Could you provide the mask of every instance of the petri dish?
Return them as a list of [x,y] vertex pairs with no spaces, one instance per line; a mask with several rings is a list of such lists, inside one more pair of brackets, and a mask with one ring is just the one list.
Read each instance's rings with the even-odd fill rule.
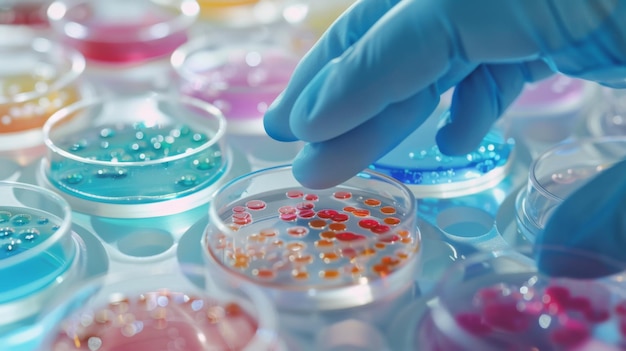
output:
[[615,89],[603,88],[599,96],[599,103],[591,110],[587,120],[587,128],[591,135],[598,137],[605,136],[626,136],[626,99],[624,99],[624,92],[619,89]]
[[0,245],[0,288],[0,312],[3,316],[0,320],[0,335],[10,334],[13,326],[19,325],[26,319],[39,313],[47,303],[48,299],[80,273],[81,261],[82,240],[71,231],[72,220],[71,211],[68,203],[61,197],[49,190],[29,184],[0,180]]
[[586,138],[564,142],[550,149],[533,161],[530,167],[526,186],[520,190],[516,197],[515,206],[517,229],[531,244],[543,228],[558,205],[570,194],[583,185],[593,177],[617,162],[626,158],[626,138],[612,137],[600,137],[598,138]]
[[447,103],[444,96],[443,101],[430,118],[401,143],[370,166],[371,169],[384,173],[406,184],[414,193],[417,198],[450,198],[474,194],[493,187],[508,175],[510,167],[513,163],[515,143],[513,139],[506,136],[499,126],[494,126],[473,152],[462,156],[449,156],[441,153],[435,139],[440,117],[447,115]]
[[[12,41],[3,39],[0,45],[0,150],[10,150],[31,147],[42,144],[43,140],[41,129],[46,120],[56,111],[82,98],[84,91],[79,83],[79,79],[85,68],[85,62],[83,56],[74,50],[62,47],[58,44],[45,38],[37,37],[32,38],[24,37],[25,41]],[[12,36],[12,31],[5,31],[6,36]]]
[[283,4],[286,0],[197,0],[200,10],[198,19],[204,23],[218,26],[229,27],[252,27],[260,25],[270,24],[276,22],[280,19],[280,15]]
[[76,211],[103,217],[126,218],[154,217],[183,212],[204,204],[209,201],[210,195],[228,172],[231,166],[229,151],[224,141],[225,121],[219,110],[211,105],[195,99],[153,93],[135,96],[86,99],[62,109],[53,115],[43,128],[48,155],[41,162],[38,182],[63,195]]
[[85,0],[65,0],[53,2],[48,8],[47,14],[51,27],[61,41],[81,52],[90,61],[111,64],[137,64],[168,55],[177,47],[186,41],[188,37],[187,31],[196,20],[199,10],[195,0],[136,0],[131,2],[123,0],[93,1]]
[[537,156],[551,146],[575,135],[583,117],[587,112],[596,94],[595,86],[586,81],[557,74],[542,81],[526,85],[522,93],[518,98],[509,108],[502,117],[508,124],[507,128],[514,137],[527,144],[533,154]]
[[253,172],[230,181],[216,192],[209,208],[209,221],[202,239],[202,246],[205,259],[216,279],[252,282],[261,287],[270,295],[281,310],[293,312],[334,310],[365,305],[404,290],[412,284],[419,265],[421,236],[416,223],[417,214],[414,196],[404,185],[387,176],[367,170],[338,186],[322,190],[305,189],[293,178],[291,166],[279,166]]
[[45,350],[90,351],[136,350],[237,351],[281,351],[281,341],[277,334],[277,320],[276,313],[264,294],[252,285],[238,285],[236,294],[217,288],[208,280],[203,267],[186,266],[180,271],[154,271],[149,274],[134,272],[114,274],[89,282],[71,292],[42,323],[49,326],[49,332],[42,345]]
[[286,86],[300,58],[279,42],[270,40],[254,40],[253,34],[247,32],[237,33],[230,31],[217,36],[213,35],[200,37],[180,47],[171,55],[171,63],[179,78],[179,92],[183,95],[195,97],[213,104],[223,112],[228,121],[229,132],[239,134],[264,134],[263,117],[268,107]]
[[47,26],[47,22],[46,9],[53,0],[8,0],[0,3],[0,25],[12,25],[35,27],[35,28]]
[[[405,348],[423,351],[440,350],[616,350],[623,348],[625,338],[622,321],[626,304],[626,288],[623,283],[623,273],[592,279],[587,279],[547,276],[538,272],[530,251],[506,250],[477,254],[459,262],[449,270],[439,284],[433,298],[425,303],[427,307],[420,319],[414,319],[405,336]],[[550,248],[554,253],[563,254],[582,265],[595,266],[616,264],[599,256],[557,248]]]

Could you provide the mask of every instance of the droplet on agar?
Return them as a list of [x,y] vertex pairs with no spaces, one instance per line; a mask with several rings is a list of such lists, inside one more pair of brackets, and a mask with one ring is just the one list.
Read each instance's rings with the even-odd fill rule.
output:
[[292,222],[296,220],[297,218],[297,214],[293,213],[289,213],[285,214],[280,214],[279,218],[283,221],[288,222]]
[[295,198],[299,198],[303,196],[305,194],[301,191],[299,190],[289,190],[291,191],[287,191],[286,194],[287,198],[290,198],[294,199]]
[[320,253],[320,255],[319,255],[323,262],[328,264],[339,259],[340,258],[339,254],[338,254],[334,252],[328,252],[326,253]]
[[384,249],[386,246],[386,244],[381,242],[378,242],[374,244],[375,248],[382,249]]
[[2,227],[4,228],[0,228],[0,239],[5,239],[10,237],[14,234],[14,230],[12,228],[8,227]]
[[370,211],[366,209],[354,209],[352,212],[353,215],[357,217],[366,217],[370,216]]
[[289,259],[293,264],[298,265],[307,265],[312,263],[314,259],[313,255],[307,254],[300,254],[298,255],[291,255],[290,254]]
[[367,229],[371,229],[380,225],[380,224],[377,220],[373,219],[363,219],[358,222],[358,225],[362,228]]
[[382,277],[385,277],[391,274],[391,269],[388,265],[382,264],[377,264],[372,266],[372,271]]
[[189,187],[193,186],[197,184],[197,177],[194,175],[182,175],[176,182],[177,185],[180,185],[185,187]]
[[304,209],[299,211],[298,210],[297,216],[304,219],[313,218],[315,215],[316,214],[314,210],[310,209]]
[[318,195],[314,194],[308,194],[304,195],[304,200],[309,201],[318,201],[319,199]]
[[208,140],[208,137],[205,135],[201,133],[194,133],[192,137],[192,140],[195,142],[204,142]]
[[344,222],[348,220],[349,218],[349,216],[347,214],[343,213],[338,213],[334,215],[330,218],[335,222]]
[[377,199],[371,198],[369,198],[365,200],[364,199],[363,203],[368,206],[375,207],[376,207],[381,205],[381,201]]
[[398,265],[400,262],[400,260],[396,258],[389,256],[383,256],[380,261],[381,264],[388,266],[393,266],[391,267]]
[[328,225],[328,228],[332,231],[336,231],[334,232],[346,230],[347,226],[343,223],[332,223]]
[[381,207],[380,210],[381,213],[389,215],[394,214],[396,213],[396,209],[394,207],[388,206],[383,206],[385,207]]
[[70,173],[72,174],[65,175],[62,179],[63,182],[74,185],[79,183],[82,182],[83,178],[83,175],[80,173]]
[[276,273],[273,269],[267,268],[258,268],[260,269],[256,269],[252,270],[252,274],[257,277],[261,279],[267,280],[271,280],[275,278],[276,277]]
[[350,213],[352,213],[355,209],[356,211],[356,208],[352,206],[345,206],[343,209],[343,211]]
[[299,210],[310,210],[314,208],[315,206],[315,204],[311,202],[301,202],[296,205],[296,209]]
[[235,206],[232,208],[232,212],[235,213],[239,213],[246,212],[246,207],[242,206]]
[[266,207],[266,203],[264,201],[260,200],[251,200],[245,203],[246,207],[251,210],[261,210],[265,208]]
[[18,250],[18,242],[13,240],[9,241],[11,242],[5,244],[2,246],[2,250],[7,253],[12,253]]
[[278,230],[274,228],[268,228],[260,230],[259,235],[263,237],[274,237],[278,235]]
[[338,213],[336,210],[328,209],[324,209],[317,211],[317,216],[320,218],[325,219],[329,219],[331,218]]
[[363,235],[350,232],[340,232],[342,233],[337,233],[335,238],[339,241],[348,242],[361,240],[365,240],[366,236]]
[[41,217],[37,220],[37,224],[40,225],[44,225],[49,223],[49,219],[45,217]]
[[314,220],[310,220],[308,224],[310,228],[320,230],[325,228],[327,224],[327,223],[325,220],[321,219],[318,219]]
[[360,255],[363,256],[371,256],[375,255],[377,251],[373,248],[365,248],[365,249],[361,251]]
[[336,235],[336,232],[332,231],[324,231],[319,234],[320,238],[330,240],[334,239]]
[[306,244],[302,242],[291,242],[287,244],[286,245],[286,249],[291,252],[299,252],[303,251],[306,247]]
[[387,225],[379,224],[379,225],[374,227],[370,229],[373,233],[378,234],[383,234],[388,232],[391,228]]
[[24,241],[31,242],[35,240],[39,237],[40,233],[36,228],[30,228],[25,230],[20,233],[20,239]]
[[100,137],[105,138],[109,138],[115,136],[115,132],[113,129],[109,128],[102,128],[100,132]]
[[399,236],[395,235],[389,235],[379,238],[379,241],[389,244],[391,244],[401,240],[401,239]]
[[251,223],[252,222],[252,218],[250,214],[246,212],[242,212],[240,213],[234,213],[232,216],[232,222],[238,225],[246,225]]
[[307,271],[303,270],[293,269],[295,270],[292,270],[291,274],[293,278],[299,280],[303,280],[308,279],[309,276]]
[[301,226],[294,226],[296,227],[291,227],[287,229],[287,234],[288,234],[295,237],[302,237],[306,236],[309,232],[309,229],[305,227]]
[[283,206],[278,209],[278,211],[279,213],[284,214],[295,214],[297,211],[295,207],[291,206]]
[[334,279],[339,278],[341,274],[340,274],[339,270],[333,269],[326,269],[328,270],[323,270],[319,272],[319,274],[320,278],[327,279]]
[[12,217],[11,221],[13,225],[20,226],[25,225],[31,222],[32,217],[30,215],[26,214],[18,214],[13,217]]
[[6,211],[0,211],[0,223],[4,223],[9,221],[12,216],[12,215],[10,212]]
[[214,162],[212,158],[206,157],[207,158],[197,159],[192,162],[196,169],[203,171],[209,170],[215,167],[216,163],[217,162]]
[[402,221],[398,218],[394,217],[387,217],[383,220],[385,224],[392,225],[397,225]]
[[315,246],[318,248],[322,249],[329,248],[334,246],[334,242],[331,240],[325,239],[322,239],[315,241]]
[[352,195],[350,192],[346,191],[338,191],[334,193],[333,192],[333,197],[335,197],[337,199],[346,200],[344,199],[349,199],[353,196]]

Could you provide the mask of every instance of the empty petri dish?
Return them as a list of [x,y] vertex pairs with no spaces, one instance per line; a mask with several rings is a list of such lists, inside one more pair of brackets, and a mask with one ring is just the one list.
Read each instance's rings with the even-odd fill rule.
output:
[[506,177],[514,158],[514,140],[505,136],[502,130],[497,126],[493,127],[473,152],[462,156],[449,156],[444,154],[439,150],[435,138],[440,116],[447,114],[447,104],[442,103],[431,116],[416,130],[397,146],[370,166],[370,168],[388,175],[406,184],[418,198],[448,198],[474,194],[493,187]]
[[421,254],[420,249],[421,237],[416,222],[417,213],[414,196],[406,187],[392,178],[367,170],[338,186],[322,190],[305,189],[293,178],[291,166],[280,166],[257,171],[232,180],[217,191],[210,205],[209,220],[202,241],[204,256],[214,275],[225,281],[240,280],[257,284],[274,297],[275,303],[284,311],[332,310],[365,305],[376,300],[400,292],[413,283]]
[[0,181],[0,235],[0,309],[0,335],[4,335],[11,327],[40,312],[52,295],[80,272],[82,240],[71,231],[72,218],[69,203],[55,193],[43,188],[23,183]]
[[47,319],[42,322],[50,331],[42,346],[45,350],[88,351],[138,350],[235,351],[281,351],[281,342],[276,333],[277,324],[276,313],[267,298],[259,289],[249,285],[237,285],[237,294],[218,289],[208,281],[203,267],[187,266],[182,268],[182,272],[173,271],[113,274],[85,284],[81,288],[71,292]]
[[532,243],[537,235],[545,226],[551,215],[559,204],[570,194],[580,187],[593,177],[617,162],[626,158],[626,138],[612,137],[580,139],[561,143],[545,152],[530,165],[527,184],[517,195],[515,205],[517,229],[522,235]]
[[[85,68],[84,58],[76,51],[62,47],[58,44],[43,38],[31,38],[25,41],[10,41],[3,38],[0,44],[0,150],[10,150],[35,146],[43,143],[41,128],[47,119],[56,111],[78,100],[85,94],[79,83],[79,79]],[[7,30],[6,35],[10,36],[11,32]]]
[[196,20],[199,10],[196,0],[137,0],[129,2],[124,0],[92,1],[87,0],[63,0],[54,2],[48,7],[47,14],[52,28],[61,41],[83,53],[88,60],[112,64],[126,64],[141,63],[155,58],[167,56],[177,47],[186,41],[188,36],[187,31]]
[[98,216],[122,218],[154,217],[186,211],[204,204],[209,201],[209,195],[228,172],[231,164],[223,136],[225,131],[225,121],[220,112],[213,106],[195,99],[157,94],[145,94],[140,96],[114,97],[83,100],[55,113],[44,126],[45,141],[48,150],[47,155],[42,161],[39,181],[64,196],[76,211]]
[[626,136],[626,100],[624,97],[624,92],[619,89],[615,89],[603,88],[599,97],[598,103],[591,109],[590,114],[587,119],[587,128],[591,135],[598,137],[603,136]]
[[173,53],[170,61],[180,80],[179,90],[181,94],[198,98],[213,104],[223,112],[228,121],[229,132],[240,134],[264,134],[263,117],[268,107],[286,86],[300,58],[279,42],[268,40],[254,40],[251,34],[246,32],[238,33],[232,31],[224,34],[200,37],[182,46]]
[[[504,250],[477,254],[459,262],[449,270],[441,281],[423,316],[408,328],[406,343],[403,349],[414,349],[422,351],[449,350],[613,350],[622,349],[626,338],[623,328],[624,311],[626,307],[626,288],[623,284],[623,273],[592,279],[581,279],[547,276],[538,272],[530,253]],[[586,253],[554,248],[553,253],[562,253],[582,265],[612,265],[616,263]]]

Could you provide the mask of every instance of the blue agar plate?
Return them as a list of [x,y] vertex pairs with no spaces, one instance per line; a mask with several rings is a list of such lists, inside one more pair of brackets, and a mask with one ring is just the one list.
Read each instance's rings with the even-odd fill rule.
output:
[[463,156],[449,156],[442,154],[436,144],[435,138],[437,126],[439,120],[433,116],[395,148],[369,167],[374,170],[388,175],[406,184],[418,198],[447,198],[473,194],[492,187],[503,179],[507,174],[513,159],[514,141],[505,137],[496,127],[490,131],[475,151]]

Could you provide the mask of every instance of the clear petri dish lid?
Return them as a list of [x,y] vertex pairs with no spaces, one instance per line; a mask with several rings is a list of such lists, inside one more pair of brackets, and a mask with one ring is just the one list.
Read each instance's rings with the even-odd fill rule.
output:
[[421,237],[416,222],[417,211],[413,195],[402,184],[387,176],[367,170],[339,186],[323,190],[304,189],[293,177],[290,165],[262,170],[237,178],[221,187],[215,194],[209,208],[209,223],[206,227],[202,243],[205,258],[216,274],[226,280],[232,279],[253,282],[268,292],[279,306],[288,310],[326,310],[359,306],[400,291],[410,285],[421,256],[420,247]]

